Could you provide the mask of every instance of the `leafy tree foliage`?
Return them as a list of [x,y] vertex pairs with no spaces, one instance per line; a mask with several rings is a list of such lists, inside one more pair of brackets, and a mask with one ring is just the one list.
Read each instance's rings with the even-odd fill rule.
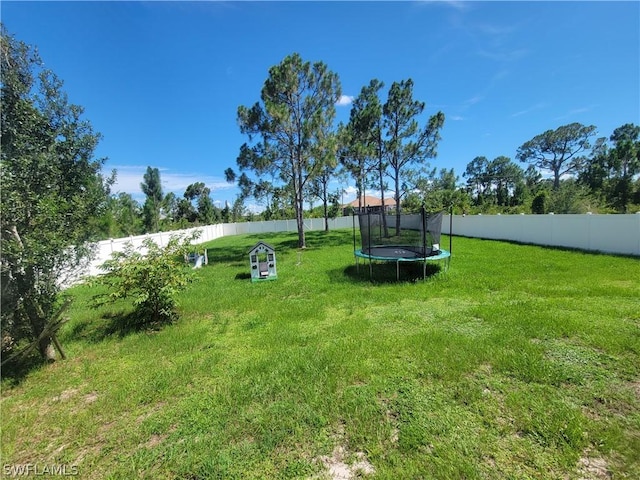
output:
[[588,189],[579,183],[575,179],[572,178],[561,181],[559,188],[550,191],[547,203],[547,213],[550,212],[566,214],[576,214],[594,210],[594,200],[589,194]]
[[589,188],[591,195],[597,198],[607,205],[612,211],[627,213],[631,205],[638,202],[634,197],[640,193],[638,189],[638,179],[634,180],[640,172],[640,127],[633,124],[625,124],[615,129],[610,138],[602,137],[595,142],[591,157],[578,177],[580,184]]
[[543,181],[541,173],[533,166],[530,164],[524,172],[524,179],[525,189],[533,195],[535,195],[539,191]]
[[526,142],[518,148],[517,157],[521,162],[529,163],[541,170],[550,171],[553,175],[553,188],[558,189],[560,185],[560,180],[563,175],[579,173],[586,163],[586,157],[580,154],[586,152],[591,148],[590,139],[596,132],[596,126],[585,126],[579,123],[572,123],[559,127],[555,130],[548,130]]
[[417,118],[423,112],[425,107],[424,103],[413,99],[413,81],[409,79],[401,82],[394,82],[389,91],[388,98],[383,107],[383,122],[386,138],[384,150],[390,171],[389,175],[394,183],[395,199],[397,207],[396,224],[396,231],[399,232],[400,227],[401,199],[404,192],[408,191],[411,187],[405,187],[402,180],[407,168],[416,165],[424,167],[424,163],[427,159],[436,157],[437,146],[440,136],[439,132],[444,124],[444,114],[439,112],[430,117],[425,127],[420,129]]
[[163,196],[159,169],[148,166],[143,178],[144,180],[140,185],[143,193],[147,196],[143,207],[144,225],[147,232],[155,233],[159,231],[161,210],[164,197]]
[[499,206],[505,207],[514,205],[522,202],[522,198],[524,186],[524,172],[517,164],[513,163],[509,157],[503,156],[499,156],[488,164],[488,175],[495,193],[495,203]]
[[245,198],[242,196],[237,196],[237,197],[233,204],[231,209],[230,216],[231,216],[230,221],[236,223],[242,220],[247,214],[247,209],[245,203]]
[[137,201],[128,193],[120,192],[116,198],[116,219],[118,227],[124,236],[132,236],[142,233],[141,208]]
[[205,188],[197,200],[197,205],[198,219],[201,225],[210,225],[216,222],[220,217],[219,213],[214,204],[210,196],[210,188]]
[[178,198],[174,192],[168,192],[164,197],[162,203],[162,210],[164,213],[164,217],[161,221],[161,229],[163,230],[170,229],[174,222],[176,222],[177,216],[177,212]]
[[94,237],[96,225],[92,219],[101,214],[107,203],[109,180],[100,173],[105,160],[94,160],[93,154],[100,137],[82,117],[83,108],[70,103],[62,88],[63,84],[52,71],[44,69],[35,49],[14,38],[2,27],[0,37],[1,87],[1,184],[0,205],[1,209],[2,337],[14,341],[37,341],[41,356],[52,362],[56,356],[52,343],[56,337],[45,333],[60,304],[60,291],[66,275],[87,259],[90,252],[87,241]]
[[223,218],[227,218],[226,222],[238,222],[243,220],[249,213],[246,207],[245,202],[248,197],[253,196],[259,201],[268,196],[272,187],[270,183],[266,181],[261,181],[257,183],[253,182],[245,172],[242,173],[238,176],[233,169],[227,168],[224,173],[227,182],[232,183],[236,182],[240,192],[236,198],[230,210],[227,206],[223,212]]
[[329,138],[327,134],[335,115],[335,104],[341,96],[340,82],[337,75],[329,70],[323,62],[312,63],[303,61],[298,53],[286,57],[280,64],[270,68],[268,77],[261,91],[262,104],[258,102],[251,107],[241,106],[237,109],[241,132],[248,135],[251,143],[257,135],[261,140],[251,146],[246,143],[242,145],[237,162],[241,170],[253,170],[258,176],[269,175],[280,178],[284,184],[291,186],[298,230],[298,243],[300,247],[306,246],[303,223],[305,192],[308,182],[319,174],[326,161],[329,150],[326,143]]
[[340,142],[339,159],[343,169],[354,179],[359,209],[363,207],[361,203],[367,184],[368,175],[376,168],[382,156],[377,155],[378,149],[381,145],[381,132],[382,106],[377,92],[385,85],[377,79],[372,79],[368,86],[363,87],[360,93],[353,103],[347,125],[341,125],[339,131]]
[[267,199],[267,206],[263,214],[263,218],[266,220],[277,220],[295,218],[295,215],[291,200],[292,196],[287,185],[280,187],[273,187],[268,191],[270,192]]
[[533,199],[531,208],[531,212],[535,214],[543,214],[547,213],[548,209],[548,200],[549,194],[547,190],[540,190]]
[[335,162],[328,161],[319,174],[310,183],[309,193],[312,198],[318,198],[322,203],[323,218],[325,219],[325,231],[329,231],[330,206],[334,199],[334,194],[331,193],[329,189],[329,183],[333,177],[333,172],[336,166]]
[[640,173],[640,126],[632,124],[626,124],[616,128],[610,138],[614,145],[610,153],[609,164],[610,168],[614,175],[613,186],[613,203],[616,208],[623,213],[627,213],[629,204],[633,198],[634,186],[633,180],[634,176]]
[[231,168],[228,168],[224,171],[225,179],[228,183],[234,183],[236,180],[236,175],[235,171]]
[[490,190],[490,182],[488,170],[489,162],[485,156],[476,156],[471,162],[467,164],[466,169],[463,176],[467,178],[467,188],[473,199],[476,205],[481,205]]
[[142,211],[137,201],[128,193],[121,192],[116,195],[111,195],[108,200],[105,210],[102,215],[96,218],[96,223],[99,234],[98,239],[109,238],[117,238],[136,235],[143,233],[142,220]]
[[228,204],[229,203],[225,203],[225,207],[221,209],[221,218],[223,223],[227,223],[231,222],[231,210]]
[[189,224],[195,223],[197,219],[197,212],[192,202],[187,198],[179,198],[176,203],[176,210],[174,220],[176,222],[180,225],[185,227]]
[[433,212],[444,210],[449,211],[452,206],[462,212],[466,210],[468,206],[468,196],[464,189],[458,187],[459,178],[455,174],[454,169],[440,169],[439,173],[435,168],[425,176],[421,176],[411,182],[415,184],[416,189],[407,195],[403,204],[404,211],[419,212],[424,205],[426,211]]
[[[211,199],[210,194],[211,190],[202,182],[197,182],[188,186],[185,191],[184,197],[187,202],[181,206],[187,211],[183,213],[188,216],[190,222],[197,220],[199,224],[206,225],[212,224],[220,216],[215,207]],[[193,207],[193,202],[196,202],[196,208]]]
[[196,183],[188,185],[184,193],[185,198],[191,201],[198,198],[204,193],[208,194],[210,191],[203,182],[196,182]]

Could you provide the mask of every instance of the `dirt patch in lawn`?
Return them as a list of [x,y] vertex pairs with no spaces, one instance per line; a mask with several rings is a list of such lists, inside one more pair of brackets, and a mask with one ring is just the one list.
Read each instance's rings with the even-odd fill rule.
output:
[[[366,455],[362,452],[357,452],[353,455],[349,455],[344,446],[338,446],[334,448],[331,456],[321,456],[319,459],[327,470],[328,476],[331,480],[348,480],[365,475],[371,475],[375,473],[375,469],[371,463],[367,460]],[[352,463],[347,463],[349,457],[353,457]]]

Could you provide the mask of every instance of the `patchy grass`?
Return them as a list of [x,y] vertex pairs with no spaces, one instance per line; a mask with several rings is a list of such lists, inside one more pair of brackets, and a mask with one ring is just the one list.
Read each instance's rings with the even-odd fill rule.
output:
[[[207,244],[210,265],[197,271],[197,280],[180,299],[181,320],[161,328],[141,331],[127,328],[131,307],[125,302],[91,311],[86,305],[95,291],[83,285],[70,292],[76,299],[61,338],[70,360],[34,369],[16,380],[5,373],[2,392],[2,464],[76,465],[81,478],[346,478],[357,475],[377,478],[560,479],[640,478],[640,261],[635,259],[455,237],[450,270],[416,282],[423,274],[401,265],[403,282],[387,281],[384,265],[374,265],[375,282],[369,282],[368,267],[356,273],[350,231],[308,233],[308,249],[298,251],[294,234],[226,237]],[[260,238],[276,246],[278,281],[250,283],[248,249]]]

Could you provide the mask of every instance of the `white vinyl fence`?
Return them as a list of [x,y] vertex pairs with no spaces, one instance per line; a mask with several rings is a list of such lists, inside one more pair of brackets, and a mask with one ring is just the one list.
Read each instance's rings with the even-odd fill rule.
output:
[[[614,215],[587,215],[454,215],[452,220],[448,215],[443,216],[442,233],[449,234],[451,219],[453,223],[453,234],[470,237],[514,241],[542,245],[574,248],[592,251],[640,256],[640,214]],[[297,232],[296,220],[279,220],[228,224],[219,224],[200,227],[179,231],[166,232],[101,241],[96,244],[96,256],[85,273],[90,276],[100,274],[99,266],[115,251],[121,251],[127,242],[131,242],[135,247],[139,247],[145,238],[150,238],[163,247],[174,234],[188,234],[194,230],[201,230],[201,235],[197,242],[202,243],[226,236],[242,234],[255,234],[275,232]],[[329,220],[330,230],[353,227],[353,217],[347,216]],[[305,219],[305,227],[307,231],[324,230],[324,219]]]
[[[297,225],[296,220],[278,220],[272,221],[249,222],[228,224],[217,224],[176,231],[163,232],[101,241],[96,244],[95,256],[85,274],[91,276],[101,273],[99,266],[103,264],[115,251],[122,251],[126,243],[130,242],[135,248],[140,247],[145,239],[150,238],[160,246],[165,246],[173,235],[188,235],[197,230],[201,232],[200,236],[197,240],[198,245],[222,237],[243,234],[255,234],[275,232],[297,232]],[[330,230],[352,227],[353,217],[340,217],[328,220]],[[304,223],[306,231],[324,230],[324,219],[318,218],[305,219]]]
[[[640,256],[640,214],[612,215],[571,214],[559,215],[477,215],[469,216],[453,215],[453,234],[477,238],[505,240],[541,245],[573,248],[591,251]],[[443,232],[449,232],[449,216],[443,218]]]

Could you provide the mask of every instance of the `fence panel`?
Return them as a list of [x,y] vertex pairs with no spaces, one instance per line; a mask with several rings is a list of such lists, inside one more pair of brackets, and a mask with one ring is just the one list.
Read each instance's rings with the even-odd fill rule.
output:
[[[453,234],[470,237],[521,242],[541,245],[565,247],[619,254],[640,255],[640,214],[614,215],[590,215],[453,215]],[[278,232],[297,232],[296,220],[276,220],[230,224],[219,224],[193,228],[183,230],[106,240],[96,243],[96,256],[86,271],[87,275],[96,275],[100,273],[99,266],[110,257],[113,252],[122,251],[127,241],[137,248],[141,247],[144,240],[150,238],[163,247],[172,235],[181,234],[189,234],[195,230],[203,232],[197,242],[204,243],[224,236]],[[353,228],[353,220],[351,216],[334,218],[329,221],[330,229]],[[324,230],[324,219],[320,218],[305,219],[305,230]],[[451,217],[446,214],[443,218],[442,233],[449,234]]]
[[[579,214],[574,215],[453,215],[453,234],[477,238],[508,240],[541,245],[573,248],[610,253],[640,256],[640,214],[606,215]],[[443,233],[449,234],[449,216],[444,216],[443,221]]]

